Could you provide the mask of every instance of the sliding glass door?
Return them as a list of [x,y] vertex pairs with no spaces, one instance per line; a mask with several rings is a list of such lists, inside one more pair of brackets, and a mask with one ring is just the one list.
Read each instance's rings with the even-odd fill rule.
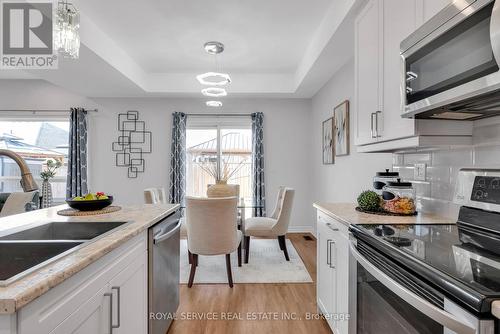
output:
[[244,198],[246,203],[251,203],[252,193],[251,167],[252,163],[252,139],[250,119],[238,120],[237,124],[225,122],[218,120],[204,120],[198,122],[194,121],[188,122],[186,144],[187,159],[186,192],[187,196],[194,196],[205,197],[208,186],[215,183],[216,177],[227,179],[229,184],[240,184],[240,198]]

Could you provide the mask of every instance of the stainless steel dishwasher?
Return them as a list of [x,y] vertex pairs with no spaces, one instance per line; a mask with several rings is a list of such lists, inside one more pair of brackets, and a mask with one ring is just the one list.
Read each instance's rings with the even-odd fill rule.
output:
[[177,211],[153,226],[149,228],[148,252],[149,278],[148,276],[149,330],[149,334],[165,334],[170,326],[173,317],[179,305],[179,284],[180,266],[179,262],[180,242],[180,211]]

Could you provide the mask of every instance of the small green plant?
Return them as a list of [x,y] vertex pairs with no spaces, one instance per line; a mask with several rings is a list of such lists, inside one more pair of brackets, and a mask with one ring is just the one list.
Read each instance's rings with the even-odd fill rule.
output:
[[373,191],[372,191],[366,190],[368,191],[364,191],[358,196],[357,201],[360,208],[364,210],[371,211],[379,211],[380,209],[380,202],[381,200],[379,195]]
[[48,159],[46,162],[46,169],[40,173],[40,177],[45,181],[47,181],[54,177],[56,175],[57,169],[61,167],[63,163],[59,160],[52,159]]

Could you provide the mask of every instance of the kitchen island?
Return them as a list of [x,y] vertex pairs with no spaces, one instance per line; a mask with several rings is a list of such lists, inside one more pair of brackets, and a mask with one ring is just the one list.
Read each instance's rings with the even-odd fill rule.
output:
[[[9,284],[0,287],[0,334],[51,333],[108,333],[110,328],[120,326],[119,333],[147,333],[148,237],[148,228],[154,225],[177,210],[179,205],[139,205],[126,207],[117,212],[95,216],[73,217],[64,217],[56,214],[67,206],[60,206],[7,217],[0,219],[0,238],[54,222],[60,222],[66,224],[89,222],[96,224],[107,222],[123,222],[123,224],[100,236],[87,241],[58,259],[42,266]],[[110,308],[111,304],[115,304],[115,311]]]

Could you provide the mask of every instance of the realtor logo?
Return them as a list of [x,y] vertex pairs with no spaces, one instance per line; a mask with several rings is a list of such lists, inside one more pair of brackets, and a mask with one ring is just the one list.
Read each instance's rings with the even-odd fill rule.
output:
[[52,1],[37,1],[23,2],[11,0],[1,0],[2,35],[2,41],[1,60],[0,67],[4,69],[53,69],[57,68],[57,56],[54,52],[53,45],[53,27],[54,7]]

